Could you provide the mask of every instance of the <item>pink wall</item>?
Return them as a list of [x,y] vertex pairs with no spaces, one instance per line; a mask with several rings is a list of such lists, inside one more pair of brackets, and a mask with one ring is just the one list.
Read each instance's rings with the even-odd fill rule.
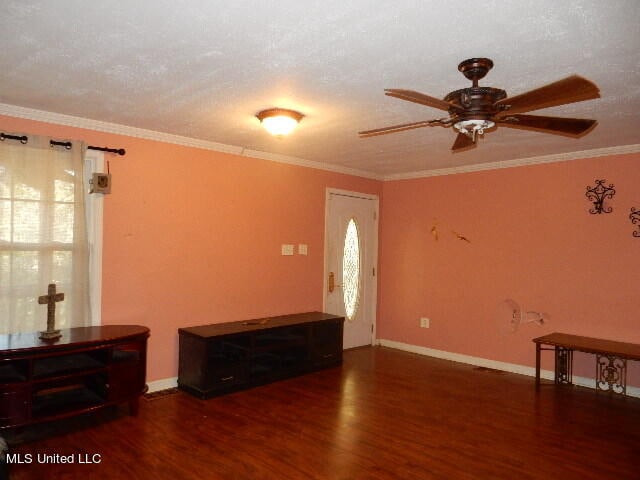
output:
[[[126,157],[109,156],[113,178],[113,193],[105,198],[103,277],[103,324],[142,324],[150,327],[148,381],[177,376],[177,331],[179,327],[322,309],[325,188],[330,187],[380,194],[381,182],[307,168],[152,141],[0,116],[1,130],[84,140],[91,144],[126,148]],[[308,256],[281,257],[280,245],[308,243]]]
[[[640,238],[634,238],[628,215],[631,206],[640,207],[638,155],[627,155],[413,180],[381,182],[278,163],[87,130],[0,116],[1,130],[86,140],[90,143],[127,148],[126,157],[110,157],[114,181],[113,194],[106,197],[103,281],[103,322],[108,324],[137,323],[151,327],[148,381],[177,376],[177,331],[179,327],[322,308],[324,200],[326,186],[383,195],[381,214],[378,337],[448,351],[529,366],[535,364],[532,338],[555,330],[640,343],[638,286],[640,281]],[[528,309],[547,311],[552,318],[546,326],[524,325],[516,334],[502,334],[494,316],[497,303],[510,296]],[[611,203],[615,211],[607,215],[589,215],[584,190],[598,177],[614,183],[618,192]],[[280,256],[281,243],[308,243],[309,256]],[[593,376],[592,360],[579,362],[577,375]],[[640,367],[631,362],[631,384],[640,385]],[[431,317],[430,329],[417,327],[419,316]],[[440,237],[436,243],[430,232],[434,220],[438,220]],[[456,239],[451,228],[470,238],[471,244]],[[552,368],[551,355],[547,356],[542,367]]]
[[[533,338],[555,331],[640,343],[638,287],[640,283],[640,239],[632,236],[633,226],[628,217],[631,207],[640,208],[640,154],[631,154],[498,170],[383,183],[380,243],[380,297],[378,327],[378,338],[523,365],[535,366]],[[503,334],[495,318],[496,305],[509,296],[526,308],[548,312],[551,320],[544,326],[524,325],[514,334]],[[594,184],[594,179],[605,179],[616,186],[617,193],[611,202],[613,213],[591,216],[585,193],[586,186]],[[594,377],[594,360],[585,356],[576,360],[577,375]],[[630,362],[630,383],[640,386],[640,369],[636,362]],[[439,221],[440,238],[436,242],[430,231],[435,219]],[[430,329],[419,328],[418,320],[422,316],[431,317]],[[471,243],[459,240],[450,232],[451,228],[468,237]],[[542,367],[552,369],[552,356],[548,353]]]

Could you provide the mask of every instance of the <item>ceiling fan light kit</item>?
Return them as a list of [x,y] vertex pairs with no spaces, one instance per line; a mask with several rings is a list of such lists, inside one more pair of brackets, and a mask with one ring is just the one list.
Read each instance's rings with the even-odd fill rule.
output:
[[296,111],[287,109],[277,108],[273,108],[259,111],[256,116],[267,131],[271,134],[275,136],[281,137],[291,133],[302,119],[304,115]]
[[577,138],[585,134],[595,126],[596,120],[526,115],[520,115],[525,112],[592,99],[599,98],[599,89],[593,82],[575,75],[513,97],[508,97],[505,90],[491,87],[481,87],[477,84],[493,67],[493,60],[486,58],[471,58],[460,63],[457,68],[466,78],[472,81],[472,86],[450,92],[442,100],[412,90],[396,89],[385,89],[385,95],[447,111],[450,117],[398,125],[359,132],[360,137],[375,136],[429,126],[453,127],[458,133],[451,150],[456,152],[476,145],[478,136],[498,126],[531,130]]
[[456,123],[453,126],[455,129],[471,138],[475,143],[477,134],[483,135],[485,129],[489,129],[494,127],[495,123],[489,120],[471,119],[463,120]]

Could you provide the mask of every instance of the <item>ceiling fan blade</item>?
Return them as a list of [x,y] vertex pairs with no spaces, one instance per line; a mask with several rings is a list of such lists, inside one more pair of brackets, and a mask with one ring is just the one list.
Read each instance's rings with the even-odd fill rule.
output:
[[596,120],[571,118],[551,117],[532,115],[521,115],[515,114],[498,120],[499,124],[507,127],[541,131],[547,133],[576,137],[580,137],[590,130],[597,122]]
[[397,89],[385,89],[385,95],[428,106],[447,111],[452,108],[459,110],[464,110],[459,106],[440,99],[423,94],[419,92],[409,90]]
[[475,143],[472,138],[465,134],[460,132],[457,136],[451,149],[453,152],[458,151],[466,148],[471,146],[475,146]]
[[495,105],[500,106],[509,106],[508,110],[498,113],[498,117],[517,113],[526,112],[543,108],[577,102],[592,99],[599,98],[600,96],[598,87],[592,82],[580,76],[574,75],[569,77],[513,97],[503,99],[496,102]]
[[427,126],[434,125],[434,121],[422,121],[420,122],[416,122],[385,127],[376,129],[358,132],[361,137],[368,137],[403,131]]

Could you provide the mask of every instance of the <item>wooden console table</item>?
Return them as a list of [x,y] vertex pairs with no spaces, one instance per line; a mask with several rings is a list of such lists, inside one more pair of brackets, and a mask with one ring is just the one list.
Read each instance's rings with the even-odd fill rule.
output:
[[179,364],[178,387],[200,398],[205,398],[266,383],[320,369],[340,365],[342,360],[344,318],[320,312],[303,313],[243,321],[206,325],[179,329]]
[[61,337],[54,341],[41,341],[38,332],[0,335],[0,429],[27,425],[81,414],[115,404],[128,402],[132,413],[136,415],[139,397],[146,391],[146,352],[149,329],[141,326],[125,325],[121,326],[107,325],[66,329],[61,330]]
[[[579,351],[596,355],[596,390],[604,391],[622,395],[626,395],[626,376],[628,360],[640,360],[640,345],[636,344],[587,337],[560,333],[552,333],[532,340],[536,345],[536,388],[540,386],[540,350],[555,350],[555,370],[554,379],[556,384],[572,384],[573,352]],[[545,348],[541,345],[551,345],[553,348]]]

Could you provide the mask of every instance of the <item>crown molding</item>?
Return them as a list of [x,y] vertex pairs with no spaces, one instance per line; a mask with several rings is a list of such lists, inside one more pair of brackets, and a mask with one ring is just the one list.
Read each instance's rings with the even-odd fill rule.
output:
[[34,109],[13,105],[0,103],[0,114],[13,117],[62,125],[120,135],[173,144],[271,161],[382,181],[413,179],[457,174],[573,160],[620,154],[640,153],[640,144],[618,146],[541,156],[463,166],[385,175],[376,174],[371,172],[289,156],[247,149],[239,146],[230,145],[118,124]]
[[327,171],[377,180],[383,180],[382,176],[370,172],[329,164],[313,161],[297,157],[247,149],[243,147],[192,138],[124,125],[34,109],[13,105],[0,103],[0,114],[13,117],[85,129],[167,143],[254,158]]
[[313,161],[295,157],[247,149],[243,149],[241,155],[253,158],[306,167],[337,173],[377,180],[382,181],[384,176],[365,171],[331,164]]
[[383,176],[382,181],[414,179],[430,177],[499,169],[556,162],[575,160],[599,157],[604,156],[636,153],[640,153],[640,144],[625,145],[571,152],[509,160],[492,162],[463,166],[429,170],[418,171],[398,174],[392,174]]
[[240,154],[244,150],[240,147],[207,141],[150,130],[118,124],[51,112],[0,103],[0,114],[20,118],[91,130],[120,135],[156,141],[216,151],[225,153]]

